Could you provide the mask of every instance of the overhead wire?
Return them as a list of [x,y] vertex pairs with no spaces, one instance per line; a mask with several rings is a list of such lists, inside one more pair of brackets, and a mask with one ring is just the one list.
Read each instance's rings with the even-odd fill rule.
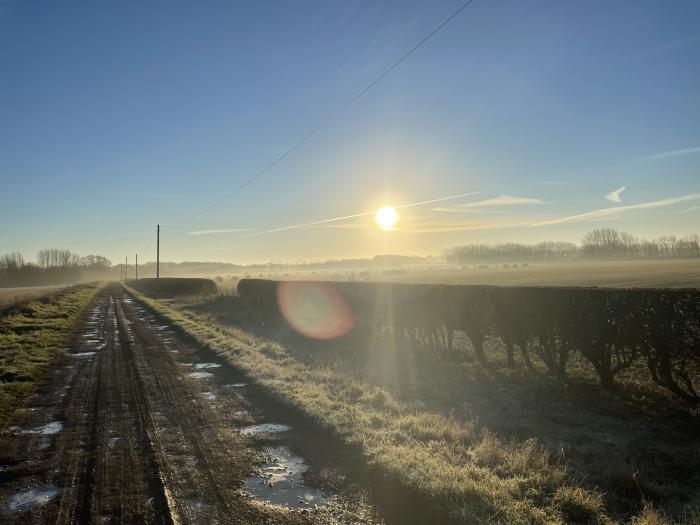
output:
[[220,198],[202,210],[173,223],[173,225],[178,225],[199,217],[209,212],[238,193],[271,170],[329,124],[338,114],[351,106],[367,92],[380,82],[402,63],[446,26],[469,6],[475,0],[467,0],[418,42],[396,60],[369,84],[345,102],[342,106],[329,116],[320,124],[312,129],[264,167]]

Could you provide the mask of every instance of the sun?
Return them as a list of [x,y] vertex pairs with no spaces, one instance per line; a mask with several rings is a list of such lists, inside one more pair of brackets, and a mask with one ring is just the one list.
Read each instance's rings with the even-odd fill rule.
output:
[[376,223],[383,229],[387,230],[391,229],[396,223],[398,219],[398,215],[396,209],[390,206],[383,206],[376,211],[375,218]]

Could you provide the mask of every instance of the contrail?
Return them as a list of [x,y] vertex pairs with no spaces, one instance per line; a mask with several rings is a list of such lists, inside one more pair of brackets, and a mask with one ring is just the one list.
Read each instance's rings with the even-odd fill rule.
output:
[[[345,220],[365,216],[373,215],[377,212],[375,210],[333,218],[320,220],[307,223],[285,226],[265,231],[255,233],[250,235],[250,237],[259,236],[282,231],[300,228]],[[453,199],[476,195],[482,193],[482,191],[475,191],[477,192],[472,192],[423,201],[395,206],[396,209],[404,209],[404,208],[420,206]]]

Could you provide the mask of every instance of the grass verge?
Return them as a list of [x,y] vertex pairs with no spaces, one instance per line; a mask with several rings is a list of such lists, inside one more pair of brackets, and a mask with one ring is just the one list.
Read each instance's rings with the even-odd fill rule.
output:
[[12,307],[0,313],[0,428],[2,428],[15,409],[22,404],[42,377],[55,354],[64,343],[71,329],[82,312],[102,287],[99,283],[74,287],[36,300]]
[[418,405],[395,400],[386,390],[349,379],[331,369],[311,369],[291,356],[283,345],[260,338],[238,329],[213,325],[194,315],[132,291],[135,296],[174,324],[245,372],[280,401],[292,406],[335,433],[346,443],[360,450],[366,463],[431,502],[450,523],[500,523],[523,524],[566,523],[611,523],[611,519],[606,515],[600,494],[575,486],[567,475],[565,466],[534,441],[507,442],[472,423],[421,409]]

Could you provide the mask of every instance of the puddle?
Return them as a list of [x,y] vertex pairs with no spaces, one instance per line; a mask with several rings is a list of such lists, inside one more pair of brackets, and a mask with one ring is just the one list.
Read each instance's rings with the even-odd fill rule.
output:
[[81,352],[70,354],[74,357],[87,357],[92,356],[96,354],[96,352],[92,351],[88,351],[86,352]]
[[60,492],[60,488],[53,484],[49,484],[30,488],[19,491],[7,497],[4,504],[3,510],[3,514],[11,514],[26,511],[46,504]]
[[213,376],[213,374],[208,372],[193,372],[188,374],[189,377],[196,379],[203,379],[208,378]]
[[199,363],[192,366],[196,369],[198,369],[217,368],[222,366],[221,364],[213,363]]
[[226,384],[222,386],[225,388],[241,388],[247,386],[247,384],[245,383],[235,383],[231,384]]
[[57,433],[63,430],[63,421],[54,421],[30,430],[26,430],[21,433],[27,434],[31,434],[52,435]]
[[211,392],[203,392],[202,394],[204,398],[210,401],[212,401],[216,400],[216,395]]
[[291,427],[282,424],[270,423],[265,423],[261,424],[255,425],[245,427],[240,430],[241,434],[248,435],[258,434],[265,433],[280,433],[285,432],[291,430]]
[[303,475],[309,468],[301,457],[293,455],[287,447],[271,447],[264,450],[268,458],[258,471],[251,475],[245,482],[245,489],[256,498],[273,504],[282,505],[294,508],[306,508],[310,506],[323,504],[331,495],[321,489],[304,484]]

